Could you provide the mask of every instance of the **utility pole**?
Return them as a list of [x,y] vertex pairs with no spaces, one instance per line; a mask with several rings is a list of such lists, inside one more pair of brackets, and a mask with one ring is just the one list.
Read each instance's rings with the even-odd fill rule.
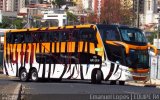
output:
[[140,21],[139,16],[139,8],[140,4],[139,6],[139,0],[137,0],[137,26],[139,29],[139,19]]
[[27,28],[30,28],[30,18],[29,7],[27,7]]

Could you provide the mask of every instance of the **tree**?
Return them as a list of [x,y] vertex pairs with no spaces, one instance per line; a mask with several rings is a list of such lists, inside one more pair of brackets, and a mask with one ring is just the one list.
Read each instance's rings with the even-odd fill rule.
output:
[[[67,12],[67,19],[69,22],[73,22],[74,24],[74,22],[78,22],[77,18],[78,20],[77,16],[70,12]],[[71,24],[71,23],[67,23],[70,24]]]
[[56,1],[52,1],[52,6],[54,4],[55,5],[56,4],[60,9],[61,7],[61,5],[65,4],[65,0],[54,0]]
[[13,24],[13,27],[14,25],[17,29],[21,29],[23,27],[22,20],[23,19],[17,19],[15,20],[14,20],[12,24]]
[[97,19],[97,17],[94,13],[90,13],[87,17],[87,22],[93,24],[95,24],[97,21],[96,17]]
[[2,23],[0,23],[0,28],[9,28],[12,21],[12,20],[8,18],[10,17],[4,17],[3,15],[2,19]]
[[19,29],[23,27],[22,20],[23,19],[12,18],[3,16],[2,23],[0,23],[0,28],[18,28]]
[[114,23],[119,24],[132,25],[134,17],[135,17],[133,12],[132,10],[132,6],[130,0],[105,0],[105,3],[103,7],[102,5],[100,20],[101,24],[102,23],[104,22],[109,24]]

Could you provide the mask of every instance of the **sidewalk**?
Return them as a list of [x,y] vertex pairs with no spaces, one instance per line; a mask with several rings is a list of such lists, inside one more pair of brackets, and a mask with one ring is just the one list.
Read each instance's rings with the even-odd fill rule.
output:
[[20,94],[22,87],[21,83],[9,83],[11,84],[4,85],[3,88],[0,89],[0,95],[1,93],[0,98],[2,100],[20,100]]
[[141,81],[136,82],[134,81],[126,82],[126,85],[141,86],[146,87],[153,87],[160,88],[160,80],[156,79],[151,79],[151,80],[145,83]]

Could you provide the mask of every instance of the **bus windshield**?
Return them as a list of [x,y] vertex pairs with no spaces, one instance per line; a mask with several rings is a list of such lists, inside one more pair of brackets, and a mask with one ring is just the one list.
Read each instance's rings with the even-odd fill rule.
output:
[[128,56],[126,58],[126,65],[132,68],[148,68],[149,66],[149,59],[148,50],[142,50],[144,51],[140,50],[130,50],[130,52]]
[[146,40],[144,34],[143,35],[142,31],[139,30],[134,28],[119,28],[120,32],[122,36],[123,41],[130,42],[135,42],[146,43]]

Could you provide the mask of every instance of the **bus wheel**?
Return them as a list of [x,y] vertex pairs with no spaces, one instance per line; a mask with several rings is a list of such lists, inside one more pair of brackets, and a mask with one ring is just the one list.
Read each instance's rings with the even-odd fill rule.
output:
[[22,69],[20,72],[20,76],[19,76],[21,81],[24,82],[28,81],[28,74],[26,70],[27,69]]
[[125,85],[125,81],[119,81],[119,85]]
[[91,78],[91,83],[96,84],[100,84],[102,80],[102,72],[100,70],[96,69],[97,70],[93,70]]
[[35,82],[38,81],[38,73],[36,69],[32,69],[30,73],[30,75],[31,81]]

